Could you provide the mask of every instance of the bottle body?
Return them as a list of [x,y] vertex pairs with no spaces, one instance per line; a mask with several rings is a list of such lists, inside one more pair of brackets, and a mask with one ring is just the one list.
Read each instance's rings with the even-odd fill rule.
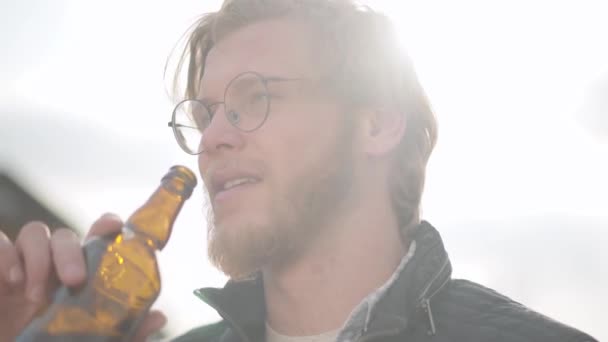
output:
[[146,203],[131,215],[120,233],[91,239],[83,247],[87,270],[87,282],[79,288],[60,287],[55,293],[50,306],[39,316],[31,322],[16,340],[17,342],[62,341],[79,342],[83,341],[104,342],[119,342],[130,341],[135,333],[139,324],[160,293],[161,282],[156,255],[156,251],[163,248],[169,238],[173,224],[184,202],[190,195],[196,183],[196,178],[191,171],[183,167],[173,167],[163,179],[161,186],[156,190]]
[[[18,342],[49,341],[75,341],[116,342],[129,341],[137,326],[138,320],[145,315],[158,296],[160,289],[160,278],[154,249],[147,244],[144,238],[135,235],[126,228],[122,233],[112,237],[94,238],[83,247],[88,273],[87,283],[81,288],[73,289],[63,287],[58,290],[53,299],[53,304],[39,317],[34,320],[17,340]],[[125,239],[126,234],[131,239]]]

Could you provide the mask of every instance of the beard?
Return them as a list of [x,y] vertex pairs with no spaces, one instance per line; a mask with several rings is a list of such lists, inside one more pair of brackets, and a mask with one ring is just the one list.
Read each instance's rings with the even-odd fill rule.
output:
[[208,232],[208,254],[210,262],[217,268],[233,280],[241,280],[251,277],[258,271],[265,267],[282,268],[301,256],[320,234],[322,225],[332,217],[346,200],[354,182],[352,171],[355,163],[351,148],[354,132],[352,122],[348,121],[335,136],[336,140],[331,143],[308,168],[293,177],[282,193],[274,195],[268,208],[269,221],[265,224],[248,222],[240,223],[238,227],[227,227],[216,223],[211,205],[208,206],[207,222]]

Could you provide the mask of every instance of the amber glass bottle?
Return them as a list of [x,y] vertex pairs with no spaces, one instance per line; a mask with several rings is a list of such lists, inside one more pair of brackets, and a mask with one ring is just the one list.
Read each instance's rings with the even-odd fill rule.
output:
[[169,239],[173,224],[185,200],[189,198],[196,184],[196,177],[188,168],[181,166],[174,166],[163,178],[160,185],[147,202],[129,217],[121,233],[91,240],[84,245],[88,279],[85,285],[79,289],[60,288],[56,293],[50,306],[37,318],[31,322],[17,339],[17,342],[89,341],[96,342],[121,341],[130,341],[139,323],[158,296],[161,287],[160,278],[155,252],[163,248]]

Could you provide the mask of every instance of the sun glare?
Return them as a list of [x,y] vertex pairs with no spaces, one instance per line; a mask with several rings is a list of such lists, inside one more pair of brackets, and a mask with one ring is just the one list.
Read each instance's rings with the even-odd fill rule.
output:
[[601,4],[570,2],[566,4],[543,1],[516,1],[505,3],[475,1],[453,2],[424,1],[404,2],[376,1],[374,7],[389,14],[395,25],[402,46],[413,59],[420,79],[428,94],[439,121],[439,144],[430,164],[425,213],[449,213],[454,217],[470,217],[472,213],[494,217],[508,216],[514,213],[538,215],[547,212],[564,212],[594,216],[605,215],[600,198],[608,189],[600,173],[608,173],[607,161],[596,157],[607,152],[606,146],[599,146],[577,124],[576,113],[588,84],[608,67],[608,45],[602,42],[608,26],[601,17]]

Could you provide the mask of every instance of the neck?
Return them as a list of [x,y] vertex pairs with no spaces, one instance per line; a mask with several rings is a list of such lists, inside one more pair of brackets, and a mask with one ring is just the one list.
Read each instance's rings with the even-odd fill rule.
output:
[[365,201],[349,206],[334,217],[322,227],[320,237],[311,243],[310,248],[287,267],[263,269],[265,295],[268,324],[279,333],[291,336],[315,335],[341,328],[354,308],[369,294],[386,282],[394,272],[406,252],[395,216],[391,209],[389,196],[366,196]]

